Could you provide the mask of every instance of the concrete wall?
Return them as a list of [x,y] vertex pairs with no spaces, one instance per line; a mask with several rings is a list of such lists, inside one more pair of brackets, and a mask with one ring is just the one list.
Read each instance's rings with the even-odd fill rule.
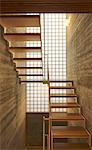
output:
[[67,29],[67,75],[68,79],[74,80],[74,83],[77,89],[77,93],[79,96],[79,101],[82,107],[82,111],[87,120],[87,126],[88,128],[91,132],[92,134],[92,14],[72,14],[67,16],[71,17],[70,18],[70,23]]
[[[8,27],[10,28],[6,28],[6,33],[25,33],[26,31],[27,30],[23,27]],[[25,58],[26,57],[26,53],[22,51],[23,52],[19,52],[17,49],[17,51],[13,51],[11,50],[12,55],[13,53],[13,58]],[[24,41],[20,42],[21,41],[13,41],[8,43],[12,46],[10,47],[23,47],[24,46],[25,48],[26,45]],[[26,62],[24,61],[13,61],[16,63],[16,67],[25,67],[26,66]],[[26,70],[22,69],[18,69],[16,70],[20,73],[18,74],[26,74]],[[21,76],[21,80],[26,80],[26,77],[25,76]]]
[[5,39],[4,41],[3,30],[3,29],[0,25],[0,150],[23,150],[25,146],[25,86],[20,84],[19,81],[18,75],[16,71],[15,65],[13,62],[13,58],[12,54],[8,51],[9,47],[8,43]]

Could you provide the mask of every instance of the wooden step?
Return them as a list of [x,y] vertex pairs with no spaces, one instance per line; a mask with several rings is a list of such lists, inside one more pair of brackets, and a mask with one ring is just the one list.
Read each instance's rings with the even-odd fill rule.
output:
[[13,52],[32,52],[30,51],[34,52],[35,50],[35,52],[38,51],[36,52],[41,51],[41,47],[10,47],[9,50]]
[[49,81],[53,83],[53,82],[57,83],[56,82],[69,83],[73,83],[73,81],[71,80],[51,80]]
[[77,103],[51,103],[50,106],[52,108],[76,108],[81,106]]
[[50,86],[50,89],[74,89],[74,86]]
[[91,150],[91,149],[87,143],[60,143],[62,144],[58,143],[55,143],[54,146],[54,150]]
[[16,67],[16,69],[42,69],[42,67]]
[[57,120],[64,121],[72,121],[85,120],[85,119],[81,114],[77,114],[65,113],[56,112],[52,112],[50,116],[52,120],[57,121]]
[[13,60],[18,61],[33,61],[31,60],[37,61],[35,60],[39,61],[37,60],[42,60],[42,58],[13,58]]
[[38,15],[6,15],[8,16],[4,15],[2,16],[0,16],[0,22],[2,26],[9,27],[40,27],[40,16]]
[[32,83],[36,82],[39,83],[43,83],[43,80],[21,80],[21,83]]
[[53,126],[51,130],[53,138],[88,138],[89,136],[89,134],[87,130],[82,127],[76,126],[66,126],[68,127],[64,126],[63,127],[57,126]]
[[50,97],[77,97],[77,95],[76,94],[72,94],[68,93],[70,94],[50,94]]
[[41,34],[39,33],[6,33],[5,35],[4,33],[4,38],[8,41],[15,42],[17,42],[20,41],[18,42],[23,41],[41,41]]
[[43,74],[19,74],[19,76],[43,76]]

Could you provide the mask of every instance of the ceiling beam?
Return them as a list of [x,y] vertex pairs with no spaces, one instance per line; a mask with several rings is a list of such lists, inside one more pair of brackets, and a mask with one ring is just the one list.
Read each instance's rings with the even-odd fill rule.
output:
[[25,13],[40,12],[38,13],[43,12],[70,12],[68,13],[73,12],[92,12],[92,0],[1,0],[1,13]]

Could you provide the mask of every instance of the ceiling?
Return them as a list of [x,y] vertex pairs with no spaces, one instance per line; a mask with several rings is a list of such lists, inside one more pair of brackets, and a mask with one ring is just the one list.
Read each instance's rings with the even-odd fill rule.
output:
[[92,12],[92,0],[1,0],[0,3],[0,13],[22,13],[39,12],[62,12],[60,13],[65,12],[63,13],[68,12],[68,13],[75,12]]

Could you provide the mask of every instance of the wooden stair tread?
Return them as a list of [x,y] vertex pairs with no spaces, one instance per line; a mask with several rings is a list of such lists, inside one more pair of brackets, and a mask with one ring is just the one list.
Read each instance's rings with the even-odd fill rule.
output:
[[88,132],[87,131],[87,130],[82,127],[76,126],[66,126],[68,127],[64,126],[66,127],[62,126],[64,127],[57,126],[53,126],[51,130],[52,132],[53,137],[56,138],[88,138],[89,136]]
[[43,74],[19,74],[19,76],[43,76]]
[[72,87],[73,85],[73,81],[71,80],[50,80],[49,82],[51,87],[51,84],[56,83],[62,83],[71,84]]
[[39,83],[43,83],[43,80],[21,80],[21,83],[29,83],[27,82],[32,83],[36,82]]
[[4,33],[4,38],[8,41],[13,41],[11,42],[16,41],[17,43],[17,41],[21,42],[19,41],[41,41],[41,34],[39,33],[6,33],[5,35]]
[[74,89],[74,87],[72,86],[50,86],[50,89]]
[[16,67],[16,69],[42,69],[42,67]]
[[86,143],[65,143],[59,144],[55,143],[54,146],[54,150],[62,150],[60,149],[65,150],[91,150],[88,144]]
[[73,82],[72,83],[74,82],[71,80],[50,80],[50,82],[67,82],[65,83],[69,82]]
[[50,97],[77,97],[77,95],[76,94],[72,94],[68,93],[64,94],[60,93],[62,94],[50,94]]
[[73,120],[77,121],[78,120],[84,120],[85,118],[80,114],[72,114],[68,113],[70,114],[66,113],[62,113],[58,112],[60,113],[56,112],[52,112],[50,116],[52,120],[60,120],[65,121],[69,120],[69,121]]
[[51,106],[53,108],[74,108],[79,107],[81,106],[77,103],[51,103],[50,107]]
[[26,58],[13,58],[13,60],[19,61],[23,61],[23,60],[27,61],[36,60],[42,60],[42,58],[30,58],[24,57]]
[[36,52],[41,51],[41,47],[9,47],[9,50],[13,52],[31,52],[32,50],[32,52],[36,51],[38,51]]
[[40,15],[13,15],[9,16],[8,14],[8,16],[2,15],[4,16],[0,16],[0,22],[2,26],[9,27],[40,27]]

